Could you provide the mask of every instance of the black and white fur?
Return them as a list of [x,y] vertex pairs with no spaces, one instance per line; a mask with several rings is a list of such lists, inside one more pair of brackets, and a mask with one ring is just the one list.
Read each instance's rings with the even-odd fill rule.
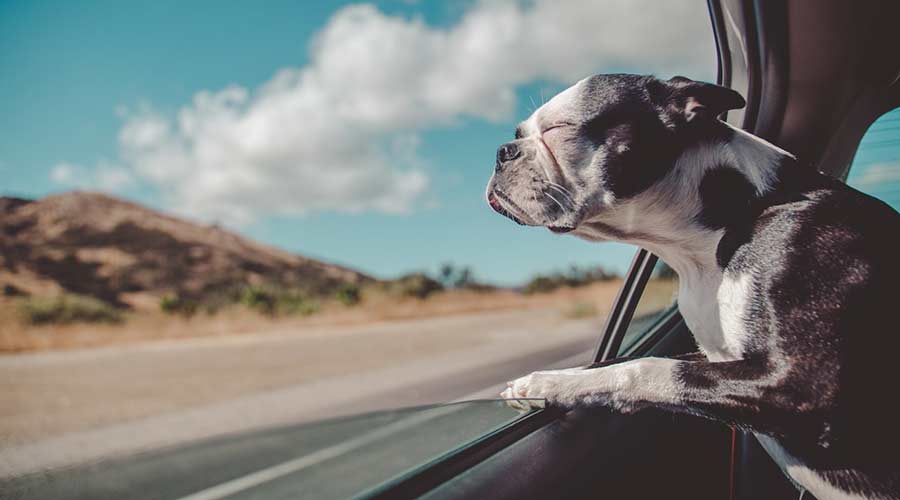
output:
[[900,365],[897,314],[892,308],[897,301],[900,216],[888,206],[800,163],[791,154],[717,119],[722,112],[744,106],[744,99],[732,90],[679,77],[665,81],[638,75],[597,75],[581,81],[549,101],[518,127],[515,140],[499,148],[496,168],[486,191],[489,205],[520,224],[545,227],[593,241],[614,240],[639,245],[657,254],[680,275],[679,308],[696,341],[700,352],[675,359],[642,358],[567,370],[536,372],[512,382],[502,396],[521,406],[513,398],[543,398],[562,408],[605,406],[627,412],[648,406],[699,415],[752,430],[792,480],[821,499],[900,498],[900,430],[895,369]]

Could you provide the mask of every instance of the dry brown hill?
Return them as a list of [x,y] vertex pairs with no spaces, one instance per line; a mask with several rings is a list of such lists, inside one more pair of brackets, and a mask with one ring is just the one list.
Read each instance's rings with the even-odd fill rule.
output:
[[346,283],[362,283],[372,279],[356,271],[296,255],[254,242],[222,228],[194,223],[166,215],[145,207],[101,194],[85,192],[71,192],[38,200],[0,197],[0,286],[7,295],[21,293],[43,295],[67,292],[93,296],[117,305],[157,305],[160,297],[167,293],[201,295],[213,291],[254,284],[268,284],[304,290],[313,293],[326,293]]

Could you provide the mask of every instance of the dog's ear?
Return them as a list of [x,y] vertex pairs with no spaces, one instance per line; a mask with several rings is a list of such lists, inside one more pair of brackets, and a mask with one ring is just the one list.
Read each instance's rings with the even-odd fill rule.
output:
[[711,120],[728,110],[743,108],[746,104],[745,100],[738,92],[726,87],[708,83],[696,81],[680,76],[676,76],[664,82],[664,88],[661,96],[666,102],[666,106],[671,110],[682,115],[685,122],[693,122],[699,120]]

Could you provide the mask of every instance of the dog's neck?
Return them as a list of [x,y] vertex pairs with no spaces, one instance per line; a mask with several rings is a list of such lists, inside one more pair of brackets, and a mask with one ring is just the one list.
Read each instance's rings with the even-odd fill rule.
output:
[[[695,282],[704,280],[707,275],[722,274],[715,254],[725,228],[712,228],[702,223],[699,217],[704,207],[700,192],[700,185],[707,173],[714,169],[729,168],[741,173],[753,186],[752,193],[747,193],[747,204],[777,188],[780,168],[786,163],[795,161],[792,155],[777,147],[748,133],[721,122],[724,138],[706,140],[686,148],[678,157],[669,173],[643,193],[587,221],[578,227],[576,234],[588,239],[621,241],[643,247],[659,256],[677,272],[682,280]],[[743,196],[739,192],[732,196]]]

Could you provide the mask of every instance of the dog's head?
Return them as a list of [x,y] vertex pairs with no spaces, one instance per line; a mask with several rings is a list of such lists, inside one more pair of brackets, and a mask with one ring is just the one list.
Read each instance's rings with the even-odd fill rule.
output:
[[734,90],[677,76],[666,81],[647,76],[616,74],[595,76],[584,79],[551,99],[517,127],[514,141],[499,146],[495,170],[487,188],[487,201],[493,209],[521,224],[546,227],[556,232],[568,232],[624,202],[638,197],[665,176],[680,153],[693,142],[707,140],[717,129],[717,116],[727,110],[744,107],[744,99]]

